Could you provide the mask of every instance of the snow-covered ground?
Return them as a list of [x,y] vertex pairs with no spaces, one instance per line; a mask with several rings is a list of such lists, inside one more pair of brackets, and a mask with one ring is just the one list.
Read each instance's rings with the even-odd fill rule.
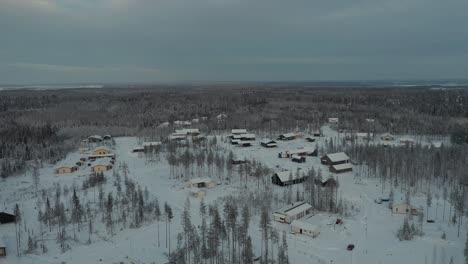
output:
[[[466,232],[464,225],[459,239],[456,226],[448,225],[448,203],[445,214],[445,220],[442,220],[443,201],[439,202],[437,218],[435,215],[435,204],[430,209],[430,218],[436,221],[432,224],[424,223],[424,236],[402,242],[396,237],[397,230],[403,223],[404,215],[392,214],[386,203],[378,204],[373,200],[389,195],[388,183],[384,191],[378,180],[361,177],[359,182],[354,176],[358,171],[356,167],[354,171],[337,175],[340,185],[338,196],[352,203],[355,208],[353,215],[343,219],[344,225],[334,225],[335,220],[341,217],[324,213],[317,213],[309,220],[320,227],[320,234],[315,238],[289,233],[289,225],[273,222],[274,227],[288,232],[289,257],[291,263],[360,263],[364,264],[407,263],[424,263],[425,259],[432,260],[435,247],[438,263],[447,263],[452,255],[456,263],[461,263]],[[161,248],[157,242],[157,223],[153,222],[134,229],[123,229],[110,238],[104,235],[106,230],[98,230],[92,244],[86,245],[87,231],[83,231],[78,242],[71,242],[72,248],[64,253],[60,252],[54,236],[47,237],[49,252],[41,255],[30,254],[16,257],[15,224],[0,225],[0,237],[7,245],[8,256],[4,259],[0,258],[0,263],[98,263],[101,259],[103,263],[165,263],[167,250],[164,243],[164,223],[160,223],[161,233]],[[148,162],[142,155],[130,152],[138,143],[136,138],[115,138],[116,168],[125,162],[129,169],[129,177],[143,187],[147,187],[151,195],[158,197],[160,204],[167,202],[174,209],[175,219],[171,226],[172,247],[175,247],[177,233],[181,231],[180,216],[189,192],[182,183],[169,177],[170,168],[163,154],[158,162]],[[278,152],[313,146],[322,146],[326,139],[343,137],[338,133],[325,126],[323,130],[325,136],[318,139],[316,143],[311,143],[301,138],[289,141],[280,141],[277,148],[262,148],[258,138],[252,147],[238,147],[225,142],[220,143],[226,153],[232,150],[238,158],[255,159],[261,162],[273,170],[295,170],[299,167],[305,171],[312,167],[323,172],[324,179],[331,175],[326,166],[320,164],[320,152],[318,157],[307,157],[306,163],[295,163],[288,159],[278,159]],[[43,205],[38,205],[31,173],[24,175],[0,180],[0,211],[13,211],[14,205],[18,203],[26,223],[38,230],[37,212]],[[85,167],[74,173],[58,175],[54,173],[55,166],[46,166],[40,170],[40,189],[50,189],[56,183],[70,188],[74,185],[80,187],[89,172],[89,167]],[[207,204],[223,196],[236,193],[242,185],[234,180],[230,185],[224,184],[208,190],[205,199]],[[251,225],[256,255],[260,255],[260,234],[258,230],[258,218],[254,217]],[[190,197],[192,222],[199,224],[199,199]],[[412,197],[413,206],[425,208],[425,196]],[[395,203],[404,200],[404,195],[395,189]],[[68,160],[78,160],[81,156],[78,152],[69,154]],[[93,194],[92,189],[87,195],[80,191],[79,196],[92,200]],[[347,244],[356,244],[354,251],[346,251]],[[282,187],[274,186],[273,191],[283,193]],[[255,179],[248,188],[256,189]],[[441,238],[443,231],[448,236],[445,240]],[[109,181],[107,185],[109,190],[113,188]],[[113,175],[109,170],[106,175]],[[441,260],[445,255],[445,262]]]

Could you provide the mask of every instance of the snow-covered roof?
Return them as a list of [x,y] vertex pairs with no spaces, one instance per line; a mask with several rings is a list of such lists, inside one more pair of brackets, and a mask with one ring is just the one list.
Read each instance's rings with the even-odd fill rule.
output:
[[143,147],[155,146],[163,144],[162,143],[158,141],[156,142],[145,142],[143,143]]
[[287,151],[286,152],[294,155],[295,154],[307,153],[306,154],[312,153],[317,149],[308,147],[307,148],[303,148]]
[[102,146],[96,148],[92,151],[94,152],[100,150],[105,150],[109,152],[112,152],[112,150],[106,147]]
[[282,136],[286,138],[295,137],[296,137],[297,134],[293,132],[291,132],[289,133],[282,134],[279,136]]
[[101,159],[97,159],[93,164],[92,162],[92,167],[99,166],[106,166],[112,164],[110,163],[111,159],[109,158],[99,158]]
[[366,137],[370,136],[368,137],[373,137],[373,133],[359,132],[357,132],[356,135],[358,137]]
[[301,172],[300,170],[299,177],[297,177],[297,173],[289,171],[283,171],[281,172],[276,172],[276,174],[282,182],[289,181],[291,175],[292,173],[292,179],[298,179],[303,178],[302,170]]
[[175,134],[187,134],[198,133],[200,132],[199,129],[189,128],[184,128],[186,129],[175,130]]
[[295,202],[288,205],[274,212],[277,213],[285,215],[294,216],[298,214],[311,209],[312,207],[311,205],[303,201],[299,202]]
[[391,134],[389,133],[385,133],[380,136],[382,137],[395,137]]
[[349,158],[344,152],[340,152],[338,153],[334,153],[325,155],[331,160],[329,161],[335,162],[347,160],[349,160]]
[[308,220],[312,218],[307,218],[309,219],[294,220],[292,221],[291,226],[294,227],[310,231],[315,232],[319,232],[319,228],[318,226],[311,223]]
[[346,163],[342,164],[332,165],[332,167],[336,170],[341,170],[348,169],[352,168],[352,164],[350,163]]
[[299,159],[303,158],[303,157],[296,154],[294,154],[294,156],[293,154],[291,158],[294,159]]
[[242,134],[240,135],[242,139],[243,138],[255,138],[255,134],[249,133],[247,134]]
[[211,178],[207,177],[203,178],[194,178],[189,180],[190,183],[195,184],[202,183],[206,183],[213,182],[213,180]]
[[90,138],[102,140],[102,136],[98,135],[92,135],[87,138]]
[[438,141],[435,141],[431,142],[431,145],[436,148],[440,148],[442,146],[442,142]]
[[186,134],[180,135],[182,134],[171,134],[169,137],[169,139],[185,139],[187,135]]
[[245,129],[232,129],[231,133],[234,134],[247,134],[247,130]]
[[414,139],[412,138],[407,137],[403,137],[398,140],[401,142],[414,142]]
[[160,124],[159,123],[158,127],[166,127],[170,125],[170,123],[168,122],[164,122]]
[[276,141],[275,141],[271,139],[262,139],[261,142],[263,144],[276,144]]
[[241,137],[241,135],[233,135],[232,138],[235,139],[240,139]]

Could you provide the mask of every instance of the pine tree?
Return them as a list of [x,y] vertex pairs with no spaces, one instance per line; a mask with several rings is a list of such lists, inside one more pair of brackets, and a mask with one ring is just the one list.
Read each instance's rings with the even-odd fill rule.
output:
[[244,253],[242,257],[243,262],[241,263],[247,264],[251,264],[255,263],[253,261],[254,257],[251,238],[249,235],[246,240],[245,248]]
[[467,232],[467,237],[464,250],[465,264],[468,264],[468,234]]
[[160,238],[159,223],[161,219],[161,212],[159,204],[159,202],[156,198],[154,205],[155,203],[155,208],[154,212],[157,223],[157,233],[158,243],[158,247],[160,247]]

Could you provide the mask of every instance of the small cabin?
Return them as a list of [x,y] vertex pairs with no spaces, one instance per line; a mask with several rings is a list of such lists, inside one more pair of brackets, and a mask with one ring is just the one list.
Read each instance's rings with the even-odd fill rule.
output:
[[55,171],[56,174],[63,174],[72,173],[78,170],[78,167],[76,166],[61,166],[63,167],[56,168]]
[[393,135],[389,133],[384,133],[386,134],[381,135],[381,140],[386,141],[393,141],[395,139]]
[[291,171],[284,171],[280,172],[276,172],[272,177],[272,183],[282,187],[285,186],[301,183],[305,181],[307,177],[302,171],[299,171],[299,173],[295,173]]
[[419,213],[418,209],[406,203],[403,203],[399,204],[393,205],[392,210],[393,213],[398,214],[407,214],[411,212],[411,214],[416,215]]
[[296,139],[299,135],[296,133],[290,132],[292,133],[287,133],[279,135],[278,139],[280,140],[289,141],[287,140],[292,140]]
[[216,187],[216,182],[215,182],[210,178],[195,178],[191,179],[186,182],[186,186],[189,188],[212,188]]
[[315,131],[311,134],[315,137],[320,137],[321,135],[320,131]]
[[304,156],[300,156],[296,154],[292,155],[291,159],[293,162],[302,163],[306,162],[306,158]]
[[94,172],[98,172],[111,170],[113,167],[113,160],[108,158],[98,159],[97,162],[91,167],[91,171]]
[[15,215],[4,212],[0,212],[0,224],[4,224],[13,223],[16,221],[16,217]]
[[269,139],[263,139],[261,142],[261,146],[265,147],[266,148],[270,148],[277,147],[277,142],[273,140]]
[[95,155],[108,155],[112,153],[110,149],[102,147],[98,148],[95,148],[97,149],[93,150],[92,154]]

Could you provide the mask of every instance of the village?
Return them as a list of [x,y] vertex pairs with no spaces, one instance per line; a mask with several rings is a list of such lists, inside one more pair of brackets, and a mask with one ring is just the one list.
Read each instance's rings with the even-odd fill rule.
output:
[[[41,175],[47,180],[41,180],[42,187],[55,182],[76,185],[88,177],[95,177],[100,173],[109,177],[118,171],[127,170],[133,179],[163,200],[168,200],[175,208],[182,208],[186,197],[190,198],[192,204],[216,203],[225,196],[232,195],[258,188],[271,190],[275,195],[274,209],[270,214],[273,228],[287,233],[291,263],[302,263],[301,259],[312,259],[319,263],[347,263],[354,258],[357,264],[360,259],[377,263],[389,263],[407,258],[410,249],[395,242],[390,242],[391,247],[385,246],[390,241],[396,241],[395,233],[405,217],[410,215],[416,217],[423,211],[424,197],[412,197],[409,204],[404,191],[385,187],[370,179],[363,180],[360,175],[365,169],[365,165],[357,164],[344,151],[328,152],[330,141],[336,142],[335,148],[341,148],[353,141],[363,144],[371,144],[385,147],[411,147],[416,144],[439,149],[442,145],[440,139],[419,141],[407,135],[398,136],[387,133],[379,135],[364,132],[348,133],[336,130],[337,118],[330,118],[328,124],[314,130],[289,132],[277,135],[257,135],[252,131],[236,128],[226,133],[216,136],[205,134],[197,128],[179,128],[162,141],[144,141],[129,137],[119,137],[92,135],[82,141],[78,150],[52,167],[45,168]],[[210,141],[217,141],[218,151],[231,158],[224,162],[232,164],[226,167],[238,173],[240,178],[229,178],[223,173],[210,173],[211,167],[201,173],[189,168],[172,171],[172,165],[165,162],[165,149],[172,144],[204,148]],[[1,196],[5,201],[0,212],[0,238],[8,242],[0,242],[0,257],[16,256],[13,234],[15,220],[14,205],[23,199],[27,192],[7,192],[8,185],[2,183]],[[324,195],[331,195],[335,202],[341,201],[348,209],[336,213],[318,210],[304,199],[311,169],[321,177],[314,177],[312,184]],[[129,243],[116,241],[125,253],[112,257],[107,261],[117,261],[127,258],[137,259],[143,263],[150,263],[153,254],[162,254],[161,248],[151,253],[146,249],[125,249]],[[432,247],[426,246],[445,232],[455,239],[454,229],[441,222],[426,227],[425,232],[430,240],[417,242],[419,249],[431,254]],[[265,165],[267,174],[262,180],[265,187],[260,187],[259,179],[242,178],[241,166],[252,162]],[[444,247],[444,254],[454,254],[461,249],[459,243],[442,245],[440,240],[439,245]],[[65,252],[60,258],[70,262],[74,255],[86,252],[84,248]],[[33,218],[37,210],[23,202],[22,207],[27,218]],[[151,241],[152,237],[138,232],[139,239]],[[193,219],[200,219],[196,212],[192,211]],[[91,197],[89,193],[82,193],[82,198]],[[153,229],[150,224],[145,230]]]

